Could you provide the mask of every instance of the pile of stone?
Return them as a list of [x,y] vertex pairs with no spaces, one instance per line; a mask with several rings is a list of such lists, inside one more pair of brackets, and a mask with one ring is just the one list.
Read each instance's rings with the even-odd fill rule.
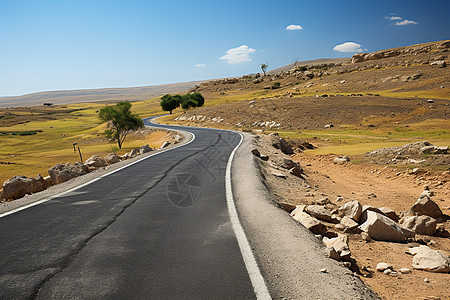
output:
[[[383,207],[379,208],[367,205],[363,206],[357,201],[350,201],[341,206],[337,206],[326,198],[317,200],[312,205],[298,205],[290,213],[291,217],[313,233],[321,236],[326,248],[325,252],[328,257],[342,261],[351,261],[351,255],[346,234],[360,234],[364,240],[369,241],[403,242],[414,241],[416,235],[435,235],[437,223],[443,221],[444,216],[440,208],[431,198],[432,193],[426,189],[414,204],[406,211],[399,214],[389,208]],[[419,256],[414,256],[413,263],[413,268],[428,270],[439,270],[435,272],[450,272],[449,260],[447,256],[429,251],[422,247],[420,251],[416,251]],[[431,263],[421,256],[426,254],[436,259]],[[423,267],[423,261],[427,261],[426,265],[433,265],[433,267]],[[435,261],[442,262],[437,267]]]
[[43,177],[39,174],[36,178],[24,176],[15,176],[3,183],[3,187],[0,191],[0,200],[13,200],[18,199],[28,194],[32,194],[42,191],[50,186],[65,182],[73,178],[75,178],[96,170],[118,162],[124,160],[153,151],[153,149],[148,145],[144,145],[125,154],[119,157],[117,154],[113,153],[109,154],[103,158],[101,156],[95,155],[86,160],[84,163],[78,162],[74,164],[67,163],[61,164],[57,164],[48,170],[48,176]]
[[426,141],[422,141],[420,142],[416,142],[397,147],[391,147],[379,149],[366,153],[371,156],[380,155],[393,155],[400,156],[404,155],[425,154],[447,154],[449,147],[441,147],[435,146],[430,143]]

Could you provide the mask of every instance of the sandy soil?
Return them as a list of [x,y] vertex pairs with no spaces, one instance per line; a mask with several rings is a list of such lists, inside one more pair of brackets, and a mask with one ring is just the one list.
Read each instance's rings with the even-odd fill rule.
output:
[[[277,197],[279,202],[286,202],[292,204],[311,204],[316,200],[327,197],[334,204],[341,205],[348,201],[357,200],[364,205],[371,205],[377,207],[390,207],[400,214],[412,205],[427,185],[435,194],[432,199],[441,207],[445,215],[450,215],[450,185],[448,173],[429,173],[421,176],[409,175],[407,171],[398,174],[397,170],[367,163],[361,164],[348,163],[344,165],[337,165],[332,162],[335,156],[331,155],[323,156],[314,156],[302,154],[296,154],[291,158],[300,162],[305,174],[303,179],[287,174],[282,168],[278,168],[277,172],[285,172],[287,180],[273,175],[273,168],[277,165],[270,162],[277,157],[287,157],[268,143],[268,138],[262,137],[256,145],[262,154],[268,155],[270,159],[268,163],[264,163],[266,183]],[[366,284],[384,299],[433,299],[429,296],[447,299],[450,294],[450,286],[448,282],[450,274],[440,274],[412,269],[412,255],[406,254],[408,247],[419,243],[406,244],[372,241],[368,242],[362,239],[359,234],[349,234],[349,244],[351,252],[363,274],[361,278]],[[436,236],[417,236],[415,241],[428,245],[433,248],[450,254],[450,239]],[[393,265],[395,271],[401,268],[410,268],[412,273],[392,277],[376,271],[376,265],[380,262],[386,262]],[[450,222],[446,221],[437,225],[450,231]],[[424,282],[425,277],[429,279],[429,283]]]

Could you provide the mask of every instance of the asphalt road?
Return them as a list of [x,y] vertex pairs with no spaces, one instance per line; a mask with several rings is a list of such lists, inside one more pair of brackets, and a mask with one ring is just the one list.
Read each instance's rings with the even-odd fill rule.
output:
[[74,191],[21,211],[0,218],[0,299],[255,299],[255,293],[231,224],[226,202],[225,171],[230,154],[241,139],[237,133],[207,129],[189,129],[196,137],[191,143],[150,157]]

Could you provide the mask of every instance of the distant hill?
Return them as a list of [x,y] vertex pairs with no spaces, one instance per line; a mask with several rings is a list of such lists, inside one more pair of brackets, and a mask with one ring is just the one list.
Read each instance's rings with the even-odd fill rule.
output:
[[61,104],[92,102],[99,102],[122,101],[126,100],[131,101],[135,101],[144,100],[170,93],[174,93],[186,91],[203,82],[204,81],[192,81],[180,83],[138,87],[124,88],[112,88],[94,89],[74,90],[52,91],[42,92],[12,97],[0,97],[0,108],[30,106],[42,105],[44,103],[52,103],[56,105]]

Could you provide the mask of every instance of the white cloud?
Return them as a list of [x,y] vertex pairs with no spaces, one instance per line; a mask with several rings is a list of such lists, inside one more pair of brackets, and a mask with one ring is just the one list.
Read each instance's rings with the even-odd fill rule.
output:
[[413,24],[418,24],[417,22],[410,20],[406,20],[406,19],[402,21],[400,21],[395,23],[395,25],[399,26]]
[[386,17],[387,19],[392,20],[402,20],[402,17],[396,16],[392,16],[390,17]]
[[338,45],[337,45],[332,49],[339,52],[363,52],[362,48],[361,50],[361,45],[353,42],[345,42],[345,43]]
[[206,67],[206,64],[196,64],[195,67]]
[[230,64],[237,64],[251,61],[250,54],[254,52],[256,52],[256,50],[252,48],[250,48],[246,45],[243,45],[238,47],[230,49],[226,51],[226,55],[225,55],[219,58],[225,60]]
[[286,30],[291,30],[289,31],[298,30],[304,29],[301,27],[303,26],[291,24],[292,25],[288,25],[286,28]]

